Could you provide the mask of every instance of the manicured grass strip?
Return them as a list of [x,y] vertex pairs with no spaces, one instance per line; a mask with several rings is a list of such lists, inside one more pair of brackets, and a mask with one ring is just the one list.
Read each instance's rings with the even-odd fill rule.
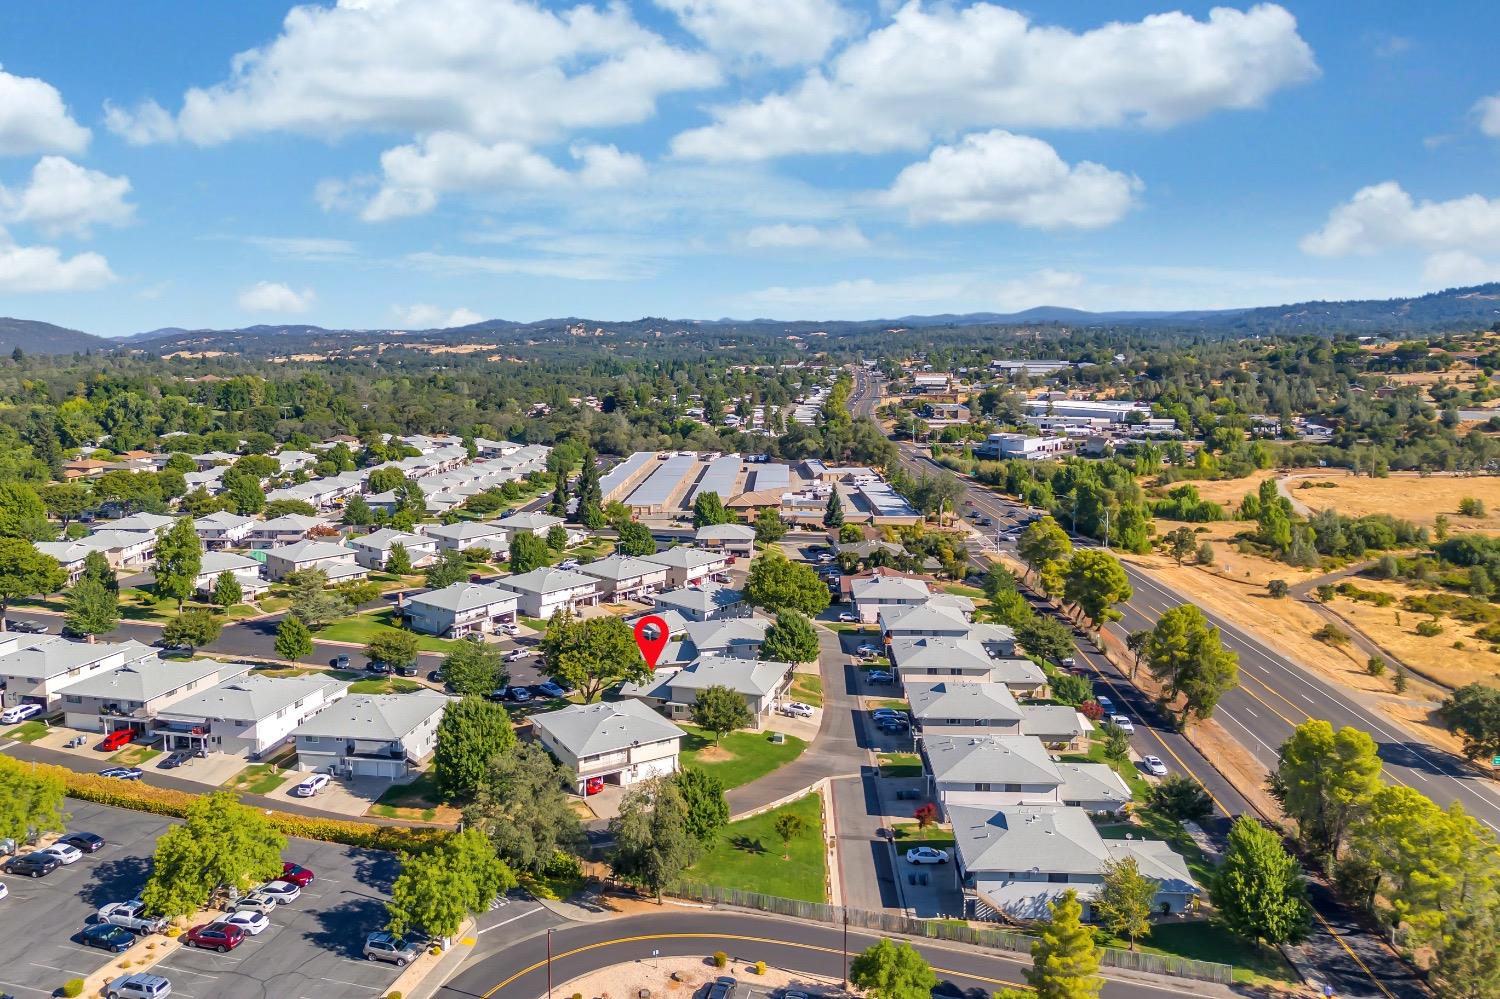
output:
[[[1233,965],[1233,981],[1237,984],[1254,984],[1267,981],[1294,983],[1299,981],[1295,972],[1277,949],[1243,940],[1215,922],[1201,920],[1188,922],[1167,922],[1154,924],[1149,938],[1137,941],[1137,949],[1146,952]],[[1128,941],[1114,938],[1102,930],[1097,930],[1100,944],[1127,949]]]
[[881,777],[903,778],[920,777],[923,771],[920,757],[916,754],[910,753],[879,753],[878,758]]
[[32,743],[46,735],[50,730],[45,724],[37,720],[30,720],[5,733],[4,738],[28,743]]
[[[780,808],[729,825],[722,830],[697,863],[686,872],[685,880],[813,902],[826,902],[826,872],[821,802],[817,795],[808,795]],[[788,811],[800,815],[807,826],[806,831],[785,847],[773,829],[777,816]]]
[[952,831],[936,824],[929,825],[926,829],[921,829],[917,822],[893,822],[894,843],[899,853],[904,854],[904,851],[915,846],[929,846],[940,849],[952,850],[955,846],[955,839]]
[[1176,852],[1182,856],[1194,878],[1201,884],[1207,885],[1215,872],[1215,865],[1178,822],[1149,808],[1137,807],[1132,814],[1141,824],[1125,822],[1111,823],[1098,826],[1099,834],[1106,839],[1124,839],[1128,833],[1138,839],[1152,839],[1166,842]]
[[[366,645],[376,636],[402,630],[393,626],[393,609],[387,608],[370,613],[353,615],[331,623],[313,634],[316,641],[336,641]],[[453,640],[446,640],[420,634],[416,636],[418,648],[423,651],[448,652],[455,644]]]
[[784,744],[770,742],[770,733],[743,731],[727,734],[719,747],[715,747],[711,733],[692,726],[682,725],[688,735],[682,740],[681,761],[684,766],[712,773],[719,778],[727,789],[744,785],[790,762],[802,753],[808,743],[794,736],[786,735]]
[[123,766],[138,766],[160,755],[162,751],[149,746],[128,746],[110,757],[110,762]]
[[385,790],[369,810],[370,814],[391,818],[418,819],[429,822],[435,819],[442,801],[431,773],[424,773],[411,783],[395,784]]
[[355,681],[349,685],[349,693],[356,694],[371,694],[408,693],[423,689],[423,685],[411,679],[398,677],[378,677]]
[[823,705],[823,689],[821,677],[817,674],[807,673],[796,673],[794,679],[791,691],[792,699],[817,707]]
[[222,786],[226,789],[260,795],[269,794],[285,783],[290,775],[271,763],[260,763],[247,766]]

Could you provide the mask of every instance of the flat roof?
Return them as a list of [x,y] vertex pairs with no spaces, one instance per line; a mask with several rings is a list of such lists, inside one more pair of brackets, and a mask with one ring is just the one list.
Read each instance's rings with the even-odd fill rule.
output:
[[689,493],[686,499],[687,504],[692,504],[701,493],[716,492],[722,500],[726,500],[734,493],[742,464],[742,458],[737,453],[720,457],[712,461],[696,485]]
[[659,463],[659,467],[647,477],[645,481],[633,491],[627,501],[628,506],[662,506],[697,464],[698,460],[696,454],[675,454]]
[[630,477],[644,466],[656,459],[657,451],[637,451],[616,465],[600,479],[599,485],[602,496],[609,496],[611,492],[623,485]]
[[745,491],[750,492],[768,489],[786,489],[790,483],[790,469],[787,464],[772,463],[755,465],[752,469],[748,478]]

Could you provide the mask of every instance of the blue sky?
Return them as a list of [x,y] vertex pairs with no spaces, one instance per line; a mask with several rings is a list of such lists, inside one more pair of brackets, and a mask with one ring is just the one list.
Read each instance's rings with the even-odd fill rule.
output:
[[825,320],[1064,305],[1096,309],[1215,308],[1324,298],[1381,297],[1500,279],[1500,83],[1490,43],[1500,35],[1500,5],[1318,2],[1228,6],[1081,1],[1037,6],[861,0],[640,0],[599,5],[513,0],[359,0],[301,5],[101,1],[0,7],[0,312],[113,336],[158,327],[305,322],[334,327],[431,327],[488,319],[768,316]]

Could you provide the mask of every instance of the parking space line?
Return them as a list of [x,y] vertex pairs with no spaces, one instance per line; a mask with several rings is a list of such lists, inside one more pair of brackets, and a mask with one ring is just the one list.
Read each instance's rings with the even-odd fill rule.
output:
[[492,930],[497,929],[510,923],[537,913],[544,910],[540,907],[528,911],[511,917],[493,925],[476,931],[476,935],[481,935]]
[[71,969],[67,969],[38,962],[27,962],[32,966],[45,968],[49,970],[56,971],[81,977],[87,977],[87,973],[81,973]]
[[169,966],[163,961],[159,966],[176,973],[181,973],[188,974],[193,976],[213,979],[218,977],[218,975],[194,971],[174,965]]
[[45,996],[52,996],[55,990],[45,990],[6,981],[0,979],[0,986],[12,989],[16,989],[28,992],[33,992]]
[[372,986],[336,979],[321,977],[317,980],[335,983],[368,990],[374,992],[379,992],[384,991],[382,987]]

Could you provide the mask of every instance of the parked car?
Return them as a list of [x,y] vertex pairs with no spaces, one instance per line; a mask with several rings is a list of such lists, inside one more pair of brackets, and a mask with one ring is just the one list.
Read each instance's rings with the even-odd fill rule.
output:
[[415,665],[404,665],[396,668],[396,675],[403,677],[417,677],[418,671]]
[[506,662],[516,662],[534,655],[534,650],[528,647],[519,647],[508,652],[504,657]]
[[878,655],[880,651],[876,646],[867,643],[859,645],[856,650],[857,654],[863,657],[872,657]]
[[1152,755],[1148,755],[1143,758],[1143,764],[1148,773],[1154,776],[1165,777],[1168,772],[1164,763],[1159,757]]
[[172,987],[169,980],[159,975],[143,972],[120,977],[110,981],[106,987],[106,999],[164,999],[172,993]]
[[268,882],[256,887],[250,894],[254,895],[258,894],[273,897],[279,904],[289,904],[295,901],[300,897],[301,887],[295,883],[277,880]]
[[438,683],[443,682],[443,675],[441,669],[433,669],[427,675],[427,681],[434,683]]
[[62,865],[61,860],[54,854],[41,851],[37,851],[12,858],[7,865],[7,869],[11,874],[22,875],[37,878],[47,875]]
[[0,724],[15,724],[42,713],[43,709],[40,705],[32,704],[20,704],[0,711]]
[[61,842],[68,844],[85,853],[95,853],[107,843],[104,838],[94,833],[81,831],[72,833],[62,837]]
[[48,632],[47,626],[31,622],[20,620],[6,619],[5,624],[6,631],[31,634],[43,634]]
[[578,569],[580,565],[579,560],[570,558],[562,561],[557,564],[556,568],[560,570],[569,571],[573,571]]
[[315,880],[315,874],[311,870],[291,862],[284,862],[282,874],[278,880],[289,882],[305,888]]
[[122,953],[130,948],[136,940],[136,935],[124,927],[103,923],[98,923],[84,928],[79,936],[84,945],[116,953]]
[[129,728],[115,730],[104,737],[96,748],[100,751],[107,752],[115,752],[127,746],[136,736],[136,730]]
[[342,670],[347,670],[350,665],[350,657],[346,654],[340,654],[329,660],[329,666],[335,669]]
[[140,780],[143,776],[143,771],[137,767],[111,767],[100,771],[100,775],[111,778],[125,780]]
[[854,623],[858,620],[856,615],[850,612],[845,611],[838,614],[837,621],[845,623]]
[[814,708],[810,705],[803,702],[792,701],[782,704],[779,709],[782,714],[793,717],[806,718],[812,718],[815,712]]
[[886,717],[876,721],[877,728],[882,732],[887,734],[898,735],[906,733],[910,727],[909,723],[904,719],[896,717]]
[[270,925],[270,920],[264,913],[247,909],[242,909],[231,913],[222,920],[224,924],[238,928],[246,935],[254,936],[259,934]]
[[301,782],[293,788],[293,795],[300,797],[313,797],[332,781],[328,774],[313,774]]
[[268,914],[274,912],[279,903],[273,896],[252,893],[244,896],[234,902],[234,911],[244,911]]
[[876,708],[872,712],[872,717],[878,721],[886,719],[897,719],[903,721],[909,721],[909,716],[907,712],[887,707]]
[[501,686],[490,693],[489,699],[493,701],[502,701],[506,700],[509,694],[510,690],[509,686]]
[[81,850],[65,842],[57,842],[38,852],[49,854],[56,857],[62,865],[69,865],[75,863],[82,858],[83,854]]
[[529,702],[533,696],[531,692],[527,687],[520,685],[515,685],[510,688],[509,693],[509,699],[517,703],[522,703]]
[[186,751],[174,751],[162,760],[158,765],[158,769],[173,769],[181,766],[191,760],[192,754]]
[[866,672],[866,678],[869,683],[877,685],[891,684],[895,682],[895,677],[894,673],[888,670],[880,669],[876,669]]
[[718,976],[709,986],[704,999],[736,999],[738,984],[737,979],[730,976]]
[[139,934],[163,932],[169,924],[167,919],[146,914],[144,904],[140,899],[134,899],[127,902],[110,903],[100,908],[96,916],[99,922],[123,928]]
[[502,633],[509,636],[514,636],[520,634],[520,626],[513,624],[508,623],[498,626],[498,630]]
[[907,862],[915,865],[930,864],[946,864],[951,858],[947,850],[924,846],[912,848],[906,851],[905,858]]
[[2,882],[0,882],[0,901],[9,896],[9,888]]
[[1135,729],[1132,721],[1128,716],[1117,714],[1110,716],[1109,723],[1129,734],[1134,734]]
[[604,781],[602,777],[598,776],[587,778],[585,785],[585,794],[589,796],[600,793],[604,787]]
[[414,940],[404,940],[387,932],[377,932],[369,935],[364,944],[363,953],[366,959],[372,961],[385,961],[403,967],[420,956],[426,948],[422,942]]
[[389,675],[392,671],[389,664],[380,660],[371,660],[366,664],[365,669],[366,672],[377,675]]
[[537,693],[550,698],[562,698],[566,693],[562,687],[555,682],[551,681],[547,681],[536,685],[535,689]]
[[1066,668],[1073,668],[1076,664],[1076,659],[1072,656],[1065,656],[1060,661],[1060,665]]
[[182,938],[186,946],[210,949],[223,953],[235,948],[242,942],[246,934],[240,927],[223,921],[217,921],[212,923],[199,925],[187,931]]

